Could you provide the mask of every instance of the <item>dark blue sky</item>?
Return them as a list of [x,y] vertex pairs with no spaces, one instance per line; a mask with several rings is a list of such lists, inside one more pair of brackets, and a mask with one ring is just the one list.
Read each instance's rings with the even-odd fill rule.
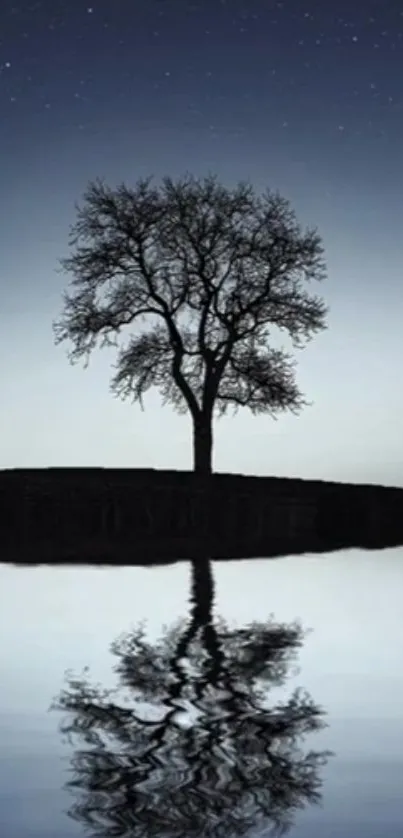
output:
[[130,465],[191,468],[190,421],[160,407],[158,393],[149,394],[144,415],[137,407],[113,400],[108,390],[110,356],[100,354],[86,371],[68,366],[63,347],[54,348],[51,321],[59,313],[64,279],[55,272],[59,258],[66,255],[68,228],[88,180],[101,176],[112,185],[123,179],[129,183],[146,174],[217,173],[225,183],[248,178],[259,188],[276,187],[291,201],[304,225],[317,225],[323,235],[330,277],[323,290],[330,307],[329,330],[299,356],[299,382],[314,404],[298,418],[254,418],[246,411],[220,421],[216,428],[215,468],[219,470],[287,474],[403,484],[401,365],[403,296],[401,280],[403,199],[403,7],[395,0],[319,1],[221,0],[92,0],[31,2],[0,4],[0,110],[1,220],[0,269],[2,320],[0,355],[2,395],[0,466],[70,464]]

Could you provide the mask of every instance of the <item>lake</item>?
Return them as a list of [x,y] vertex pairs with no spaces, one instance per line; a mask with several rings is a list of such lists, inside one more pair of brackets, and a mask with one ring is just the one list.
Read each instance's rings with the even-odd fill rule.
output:
[[[291,819],[290,838],[401,838],[403,823],[403,549],[375,552],[353,550],[323,555],[212,563],[199,584],[198,602],[190,562],[150,568],[34,567],[0,565],[0,824],[3,838],[38,838],[109,834],[83,829],[94,810],[102,822],[121,826],[118,835],[265,835],[274,822]],[[133,630],[134,642],[123,644],[121,672],[127,696],[95,712],[96,694],[78,690],[62,707],[49,709],[64,687],[66,669],[78,674],[89,665],[91,679],[108,689],[118,683],[113,668],[119,658],[110,651],[111,643]],[[81,720],[75,732],[92,730],[94,740],[80,745],[85,755],[78,759],[79,740],[66,742],[59,725],[75,708]],[[81,807],[81,820],[67,814],[77,796],[64,784],[73,777],[92,803]],[[291,701],[297,686],[307,691],[328,727],[309,733],[311,721],[320,717],[309,703]],[[316,774],[323,782],[321,804],[304,802]],[[320,767],[308,767],[303,754],[311,750],[332,752]],[[189,625],[200,629],[200,646],[191,659]],[[309,630],[299,647],[295,621]],[[165,649],[160,641],[173,624],[178,625]],[[298,654],[294,662],[284,663],[292,646]],[[126,703],[137,688],[137,705]],[[146,829],[155,804],[154,827]],[[137,777],[138,797],[129,791]],[[135,632],[139,622],[144,625],[144,635]],[[220,816],[226,830],[220,833]]]

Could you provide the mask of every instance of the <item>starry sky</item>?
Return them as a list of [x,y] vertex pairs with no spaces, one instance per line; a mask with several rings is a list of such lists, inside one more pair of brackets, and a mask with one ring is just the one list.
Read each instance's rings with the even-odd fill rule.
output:
[[114,399],[108,390],[113,356],[104,351],[94,356],[88,369],[67,364],[66,346],[54,346],[52,321],[60,312],[65,277],[57,272],[58,260],[67,254],[68,230],[88,181],[101,176],[112,186],[123,179],[129,184],[144,175],[217,174],[227,185],[248,178],[258,190],[274,187],[290,200],[302,224],[319,228],[326,251],[329,279],[321,288],[330,307],[329,328],[299,354],[298,381],[312,405],[299,416],[254,418],[246,409],[216,422],[214,468],[220,471],[287,475],[403,485],[401,358],[402,354],[403,92],[403,7],[395,0],[282,0],[92,0],[42,0],[15,3],[3,0],[0,7],[0,290],[1,300],[0,367],[2,406],[0,414],[0,467],[68,465],[130,466],[191,469],[191,420],[162,407],[158,393],[150,390],[145,409]]

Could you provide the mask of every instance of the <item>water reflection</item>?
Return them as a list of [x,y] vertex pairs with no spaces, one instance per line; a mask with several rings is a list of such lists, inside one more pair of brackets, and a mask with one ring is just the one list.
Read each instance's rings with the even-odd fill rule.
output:
[[324,712],[306,692],[297,690],[277,701],[271,693],[285,685],[305,636],[300,624],[278,624],[272,618],[264,623],[254,622],[243,628],[231,628],[221,619],[214,617],[214,582],[211,562],[202,555],[192,562],[191,610],[188,621],[166,629],[159,642],[151,646],[142,625],[111,644],[120,685],[113,691],[92,683],[88,669],[79,677],[68,674],[65,687],[53,703],[53,708],[64,713],[61,728],[75,747],[68,787],[75,795],[69,814],[95,838],[115,836],[187,836],[245,836],[257,827],[273,835],[287,832],[298,810],[321,801],[321,769],[331,753],[303,747],[305,736],[325,727]]

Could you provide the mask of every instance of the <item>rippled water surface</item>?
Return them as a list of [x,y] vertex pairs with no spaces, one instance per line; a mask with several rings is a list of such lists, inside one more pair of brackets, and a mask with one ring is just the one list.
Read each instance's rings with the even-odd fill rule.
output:
[[[272,560],[185,563],[156,568],[35,568],[0,566],[0,834],[6,838],[37,838],[111,834],[119,823],[122,836],[265,835],[275,824],[287,823],[291,838],[399,838],[403,833],[403,551],[399,549],[370,553],[358,551]],[[79,677],[88,665],[83,681],[65,680],[66,669]],[[121,691],[105,698],[101,690],[121,684]],[[323,780],[321,804],[313,802]],[[310,631],[303,637],[296,621]],[[76,791],[65,785],[74,778]],[[119,639],[114,655],[110,645]],[[298,686],[309,693],[293,693]]]

